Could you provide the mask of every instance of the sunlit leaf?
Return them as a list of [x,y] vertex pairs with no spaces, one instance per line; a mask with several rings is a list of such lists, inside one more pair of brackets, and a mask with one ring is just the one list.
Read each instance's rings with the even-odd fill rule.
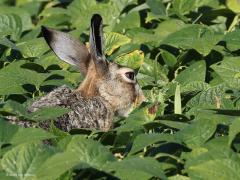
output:
[[230,9],[236,13],[240,13],[240,2],[237,0],[227,0],[226,3],[229,9]]
[[106,33],[104,37],[105,39],[105,51],[107,55],[111,55],[113,52],[115,50],[121,46],[130,42],[131,40],[131,39],[123,35],[117,33],[113,33],[114,32],[110,33]]
[[123,54],[122,56],[118,56],[115,60],[115,62],[121,65],[129,67],[133,69],[136,69],[140,67],[143,63],[144,59],[144,55],[142,51],[136,50],[127,54]]

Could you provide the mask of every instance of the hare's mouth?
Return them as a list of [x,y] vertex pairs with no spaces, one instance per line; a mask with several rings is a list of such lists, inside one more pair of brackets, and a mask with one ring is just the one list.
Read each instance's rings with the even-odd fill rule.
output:
[[121,117],[128,117],[128,116],[134,108],[134,104],[129,104],[123,108],[116,110],[115,115]]

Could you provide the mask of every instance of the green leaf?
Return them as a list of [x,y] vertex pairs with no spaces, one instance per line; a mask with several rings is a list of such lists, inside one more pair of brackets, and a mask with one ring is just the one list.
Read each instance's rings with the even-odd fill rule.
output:
[[238,88],[240,87],[240,62],[238,57],[225,57],[224,60],[211,66],[211,67],[221,78],[221,79],[231,87]]
[[240,166],[239,162],[240,160],[237,154],[235,153],[230,149],[222,146],[222,148],[212,148],[208,151],[204,153],[202,153],[198,156],[188,159],[186,163],[186,170],[188,173],[191,179],[201,178],[202,179],[214,179],[217,177],[221,179],[229,179],[227,178],[234,179],[238,179],[239,177],[239,166]]
[[162,167],[160,163],[154,159],[150,157],[141,158],[137,157],[133,157],[131,158],[127,158],[121,161],[108,163],[105,169],[115,171],[115,173],[114,175],[122,179],[132,179],[133,175],[135,179],[149,179],[152,177],[157,177],[162,179],[166,179],[166,177],[162,169]]
[[226,3],[228,8],[236,13],[240,13],[240,4],[239,0],[227,0]]
[[192,92],[197,92],[206,90],[210,88],[210,85],[208,83],[196,81],[192,81],[187,83],[181,88],[181,92],[187,92],[185,93]]
[[177,174],[178,175],[172,176],[171,176],[167,179],[172,180],[190,180],[190,178],[188,177]]
[[231,145],[232,143],[232,142],[236,136],[237,135],[240,133],[240,119],[238,118],[236,119],[235,119],[229,127],[229,135],[228,137],[229,141],[228,139],[228,144]]
[[180,130],[185,128],[189,125],[186,123],[180,122],[168,120],[160,120],[160,123],[165,125],[169,127],[171,127],[175,129],[180,129]]
[[118,10],[121,11],[126,7],[129,5],[136,4],[137,4],[137,0],[112,0],[115,4],[116,2],[116,6],[120,9]]
[[240,30],[238,29],[236,29],[236,30],[226,34],[223,40],[227,42],[226,43],[227,48],[231,51],[235,51],[239,49],[240,49],[240,44],[239,40],[240,36]]
[[14,144],[19,144],[27,142],[33,142],[41,140],[50,139],[55,137],[52,134],[41,129],[33,128],[22,128],[16,125],[11,124],[6,121],[2,119],[0,119],[0,146],[4,144],[9,144],[7,143]]
[[26,107],[22,105],[22,104],[15,101],[9,100],[5,102],[2,108],[0,108],[0,112],[1,111],[9,113],[20,116],[24,116],[27,112],[27,111]]
[[27,10],[24,9],[19,7],[7,6],[0,6],[0,14],[14,14],[20,17],[22,24],[21,22],[22,26],[21,24],[22,28],[22,31],[28,30],[32,28],[33,26],[32,22],[31,21],[31,17]]
[[57,65],[63,69],[66,70],[70,65],[59,59],[58,58],[55,54],[51,53],[49,54],[48,54],[41,56],[41,58],[36,61],[35,62],[40,65],[45,69],[46,69],[50,66],[55,65]]
[[142,44],[151,43],[155,45],[156,44],[158,44],[154,41],[156,40],[156,36],[153,31],[144,29],[145,28],[131,28],[133,29],[129,29],[126,33],[127,36],[131,38],[133,43],[136,44]]
[[0,14],[0,39],[7,35],[11,35],[12,39],[14,40],[18,40],[22,32],[22,23],[20,17],[16,15],[12,14]]
[[174,0],[173,3],[173,8],[177,13],[181,14],[185,15],[183,14],[189,13],[189,11],[193,10],[195,7],[195,0]]
[[200,106],[206,109],[209,108],[225,108],[224,100],[225,98],[224,94],[225,94],[226,87],[223,85],[219,85],[217,86],[211,87],[199,93],[195,96],[189,101],[188,101],[186,106],[189,107],[193,108],[194,107]]
[[158,27],[154,30],[155,34],[155,39],[156,37],[156,35],[159,42],[160,42],[169,35],[180,30],[186,26],[183,21],[176,19],[170,19],[165,21],[164,21],[160,23],[159,23]]
[[69,22],[71,18],[68,15],[64,14],[55,14],[57,15],[53,15],[49,17],[42,19],[39,23],[39,25],[50,26],[50,27],[59,28],[59,24],[65,24]]
[[168,70],[165,69],[157,60],[153,60],[146,58],[145,58],[143,63],[139,71],[139,76],[138,74],[139,82],[140,82],[142,86],[146,86],[153,83],[164,84],[168,82],[169,80],[167,76]]
[[148,146],[152,144],[163,142],[175,142],[174,137],[172,135],[166,134],[161,134],[153,133],[151,134],[141,134],[136,137],[133,143],[132,150],[131,148],[130,154],[133,154],[137,152],[142,150],[143,148]]
[[106,3],[97,2],[94,0],[83,0],[79,1],[73,1],[68,7],[68,13],[72,18],[72,22],[73,26],[79,28],[79,24],[81,24],[80,31],[81,32],[85,30],[89,27],[89,23],[92,16],[92,15],[97,13],[101,15],[103,17],[104,23],[108,25],[107,29],[111,29],[115,26],[116,22],[116,17],[120,16],[121,8],[120,10],[117,6],[118,3],[114,2],[116,1],[110,1]]
[[8,47],[15,50],[19,50],[18,49],[14,43],[7,38],[5,37],[1,39],[0,40],[0,44],[4,46]]
[[211,1],[212,0],[174,0],[173,3],[173,7],[174,11],[178,13],[179,14],[183,15],[188,13],[193,10],[203,5],[207,6]]
[[160,0],[147,0],[146,4],[147,2],[147,4],[150,8],[151,12],[157,15],[165,16],[166,14],[166,9],[162,1]]
[[[57,75],[62,76],[64,77],[64,81],[65,80],[71,83],[71,84],[78,85],[81,79],[83,78],[80,73],[71,72],[66,70],[55,70],[51,72],[51,75]],[[46,83],[43,83],[43,85],[47,83],[49,82],[47,80]]]
[[32,120],[37,121],[52,120],[57,118],[71,111],[71,110],[67,108],[61,107],[55,106],[57,107],[44,107],[34,112],[29,114],[27,117],[28,118]]
[[192,155],[187,157],[186,166],[185,164],[186,168],[187,169],[192,166],[199,165],[197,164],[202,164],[203,162],[210,161],[217,159],[230,159],[238,161],[239,159],[238,155],[231,150],[231,149],[226,146],[222,146],[222,148],[213,148],[214,146],[212,147],[207,149],[205,148],[199,148],[192,150],[195,151]]
[[15,177],[11,177],[7,175],[8,174],[3,171],[0,171],[0,179],[9,180],[17,180],[17,178]]
[[222,35],[216,34],[210,29],[208,27],[201,25],[190,25],[177,31],[167,36],[161,43],[162,44],[167,44],[173,46],[177,48],[188,49],[194,49],[200,53],[201,54],[205,56],[209,54],[214,46],[215,45],[219,42],[222,37]]
[[23,144],[16,147],[12,149],[5,154],[4,155],[2,160],[1,163],[2,168],[7,172],[8,176],[11,176],[16,177],[19,179],[32,179],[36,177],[36,171],[41,165],[52,153],[51,151],[50,151],[42,145],[38,143],[29,143],[27,144]]
[[35,142],[41,140],[51,139],[55,137],[53,134],[46,131],[42,129],[34,128],[19,128],[17,132],[11,139],[10,143],[14,144],[18,144],[28,142]]
[[[64,11],[59,11],[56,13],[51,13],[46,15],[48,16],[46,16],[39,21],[38,25],[40,26],[42,25],[52,27],[58,27],[59,29],[59,25],[65,24],[69,22],[71,19],[69,15],[67,15],[67,11],[66,10]],[[65,10],[61,8],[61,9],[59,8],[61,10]],[[57,9],[58,8],[53,8],[53,9]]]
[[140,27],[140,17],[138,12],[132,12],[126,15],[122,16],[119,18],[120,22],[116,24],[113,30],[114,31],[121,32],[125,32],[125,30],[133,28]]
[[232,179],[236,179],[236,180],[240,178],[240,166],[239,162],[231,160],[232,159],[217,159],[209,161],[193,166],[189,167],[188,171],[191,179],[217,179],[221,180]]
[[188,147],[193,148],[198,147],[202,145],[212,136],[216,129],[217,125],[217,123],[215,119],[212,119],[210,116],[208,119],[204,117],[205,118],[203,118],[196,120],[189,125],[185,128],[175,134],[176,135],[176,139],[183,141]]
[[126,123],[114,129],[118,131],[118,132],[127,131],[127,132],[130,131],[142,129],[144,128],[143,125],[150,122],[154,122],[153,121],[156,115],[156,112],[151,112],[150,108],[154,108],[155,104],[146,104],[148,105],[141,106],[133,110],[135,111],[131,112],[126,120]]
[[18,44],[17,45],[18,48],[22,54],[24,58],[38,57],[42,55],[48,50],[49,50],[49,48],[46,43],[46,41],[42,38],[35,38],[37,39],[33,39],[25,42],[22,42]]
[[84,137],[78,136],[72,136],[71,140],[68,144],[65,151],[62,153],[58,153],[50,158],[38,169],[38,172],[37,177],[40,179],[54,179],[60,176],[60,175],[76,166],[79,169],[85,168],[90,166],[97,169],[102,170],[104,164],[110,161],[113,161],[114,159],[113,155],[110,153],[108,149],[96,141],[94,141],[90,139],[85,139]]
[[25,84],[30,84],[35,85],[35,86],[38,90],[40,86],[49,75],[46,73],[38,73],[34,71],[26,69],[25,69],[21,67],[27,61],[15,61],[17,62],[13,62],[9,65],[1,69],[0,70],[0,82],[1,80],[0,87],[0,93],[1,95],[18,94],[22,94],[26,93],[26,90],[21,86]]
[[135,51],[125,54],[118,56],[115,60],[115,62],[121,65],[134,69],[140,68],[143,63],[144,59],[144,55],[142,51],[136,50]]
[[0,147],[4,144],[8,143],[12,140],[11,139],[18,130],[18,126],[16,125],[12,125],[8,123],[4,120],[1,117],[0,120]]
[[105,52],[107,55],[111,55],[115,50],[121,46],[130,42],[132,40],[126,36],[122,35],[118,33],[111,32],[109,33],[105,33],[104,37],[105,41]]
[[177,62],[177,60],[175,56],[167,51],[163,50],[161,50],[161,55],[165,63],[166,64],[170,67],[174,67],[174,66]]
[[197,61],[197,62],[191,65],[183,71],[178,74],[175,80],[181,84],[181,85],[185,85],[190,82],[197,81],[203,82],[205,81],[206,71],[206,66],[205,61]]

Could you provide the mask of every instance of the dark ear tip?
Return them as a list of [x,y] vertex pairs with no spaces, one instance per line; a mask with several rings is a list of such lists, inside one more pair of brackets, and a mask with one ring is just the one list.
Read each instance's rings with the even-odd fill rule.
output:
[[102,18],[100,14],[94,14],[91,19],[91,22],[98,21],[98,22],[103,20],[102,19]]
[[47,27],[43,26],[41,26],[41,31],[43,36],[47,42],[50,42],[51,38],[51,32]]
[[49,31],[47,27],[43,26],[41,26],[41,32],[44,34],[48,33]]

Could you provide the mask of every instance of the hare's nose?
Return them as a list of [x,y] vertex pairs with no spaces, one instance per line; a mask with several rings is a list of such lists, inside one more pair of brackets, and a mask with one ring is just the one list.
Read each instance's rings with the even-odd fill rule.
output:
[[140,93],[139,94],[139,98],[138,96],[139,102],[140,105],[142,102],[147,102],[148,101],[144,94],[143,95],[142,89]]
[[135,102],[136,105],[139,105],[144,102],[147,102],[147,99],[143,93],[142,89],[139,88],[138,91],[137,96]]

